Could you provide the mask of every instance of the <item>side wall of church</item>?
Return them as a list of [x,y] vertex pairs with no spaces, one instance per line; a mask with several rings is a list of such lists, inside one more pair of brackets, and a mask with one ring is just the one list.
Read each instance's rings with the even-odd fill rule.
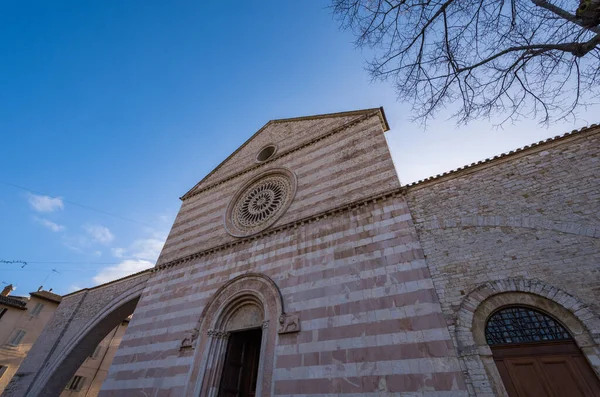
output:
[[[461,307],[465,305],[465,297],[484,284],[501,280],[512,280],[514,290],[532,290],[536,296],[545,295],[572,312],[583,322],[600,314],[600,153],[600,128],[596,127],[550,142],[468,169],[408,187],[407,196],[409,207],[427,260],[446,320],[455,339],[461,339],[454,331],[460,321],[459,314]],[[480,371],[480,377],[471,380],[480,395],[491,395],[490,382],[485,372]],[[600,329],[587,329],[599,341]],[[590,354],[587,359],[593,360],[598,355]],[[495,289],[493,282],[486,291]]]
[[247,273],[262,273],[274,281],[281,293],[285,311],[300,316],[301,332],[278,335],[272,357],[274,361],[271,395],[299,397],[317,395],[379,396],[383,393],[408,393],[412,396],[451,397],[467,396],[462,374],[404,196],[388,195],[377,200],[365,199],[399,186],[379,121],[373,117],[345,132],[319,142],[275,165],[286,166],[298,175],[298,193],[288,212],[274,225],[272,232],[235,241],[223,230],[223,214],[230,198],[248,176],[202,193],[185,201],[163,253],[162,263],[217,246],[221,248],[199,253],[183,262],[159,268],[147,285],[114,360],[100,396],[125,395],[182,396],[192,367],[198,365],[196,352],[180,350],[181,342],[199,323],[202,312],[219,287],[237,276]]

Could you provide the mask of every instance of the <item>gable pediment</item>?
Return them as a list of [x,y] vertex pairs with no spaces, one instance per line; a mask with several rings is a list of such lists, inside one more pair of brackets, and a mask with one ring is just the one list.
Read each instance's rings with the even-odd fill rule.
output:
[[379,112],[384,131],[388,129],[387,122],[381,108],[363,110],[312,116],[287,119],[271,120],[265,125],[181,198],[183,200],[192,196],[211,186],[219,183],[252,168],[260,166],[261,162],[256,158],[261,150],[272,145],[276,150],[272,157],[265,162],[268,162],[332,132],[366,118]]

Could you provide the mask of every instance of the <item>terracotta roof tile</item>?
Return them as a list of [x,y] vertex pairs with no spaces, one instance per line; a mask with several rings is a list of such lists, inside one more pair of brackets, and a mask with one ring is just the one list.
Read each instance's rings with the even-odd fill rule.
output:
[[582,128],[578,130],[573,130],[570,132],[540,141],[505,153],[500,154],[490,158],[476,162],[433,176],[407,184],[405,187],[411,187],[457,173],[458,172],[478,166],[482,164],[486,164],[505,157],[528,150],[535,147],[560,140],[581,133],[597,128],[600,124],[591,124],[590,126]]
[[0,304],[2,304],[13,307],[21,309],[25,309],[26,307],[27,302],[14,297],[0,295]]

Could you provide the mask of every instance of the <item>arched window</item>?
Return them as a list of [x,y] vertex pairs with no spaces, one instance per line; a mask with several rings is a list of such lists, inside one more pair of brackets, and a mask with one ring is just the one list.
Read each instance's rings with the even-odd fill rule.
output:
[[541,312],[528,307],[513,306],[503,308],[492,314],[489,319],[486,326],[485,333],[487,343],[492,346],[497,345],[519,344],[528,343],[571,340],[572,338],[568,331],[557,321],[545,314]]

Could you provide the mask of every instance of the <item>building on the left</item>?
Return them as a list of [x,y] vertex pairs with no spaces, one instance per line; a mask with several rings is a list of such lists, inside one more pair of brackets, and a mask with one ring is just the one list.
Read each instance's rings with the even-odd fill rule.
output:
[[[22,362],[48,322],[52,318],[62,299],[60,295],[41,289],[30,293],[28,297],[10,294],[16,289],[11,284],[4,287],[0,295],[0,395],[17,371]],[[128,317],[110,332],[97,346],[93,353],[82,364],[61,394],[61,397],[75,397],[80,396],[93,397],[97,395],[126,329],[129,322]]]

